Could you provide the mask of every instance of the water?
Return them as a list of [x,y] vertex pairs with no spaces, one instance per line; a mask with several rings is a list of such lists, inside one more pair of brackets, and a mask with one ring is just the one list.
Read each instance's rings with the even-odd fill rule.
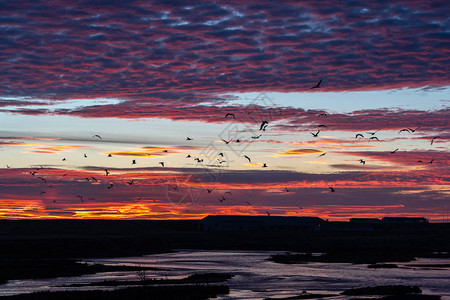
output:
[[[262,299],[268,297],[286,297],[298,295],[304,290],[310,293],[330,293],[338,295],[328,299],[345,299],[348,298],[337,294],[347,289],[369,286],[402,284],[419,286],[424,294],[441,295],[443,299],[450,300],[450,268],[407,266],[411,264],[450,264],[450,259],[422,259],[409,263],[398,263],[399,269],[371,269],[364,265],[356,265],[344,263],[332,264],[323,263],[293,264],[286,265],[267,261],[268,256],[281,252],[265,251],[215,251],[193,250],[179,250],[178,252],[137,257],[95,259],[83,260],[90,263],[101,263],[111,265],[124,265],[161,268],[161,270],[147,272],[149,278],[166,278],[171,279],[182,278],[195,273],[209,273],[213,272],[235,274],[233,278],[224,283],[230,287],[230,293],[226,295],[221,295],[216,299]],[[87,283],[108,280],[138,280],[136,272],[112,272],[72,277],[57,278],[41,280],[16,280],[10,281],[5,285],[0,285],[0,296],[39,291],[82,290],[94,289],[91,287],[68,288],[60,286],[76,283]],[[93,287],[102,290],[114,289],[114,287]]]

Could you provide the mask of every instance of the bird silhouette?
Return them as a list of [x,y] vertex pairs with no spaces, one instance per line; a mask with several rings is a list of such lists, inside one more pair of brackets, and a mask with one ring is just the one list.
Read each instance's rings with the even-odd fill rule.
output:
[[245,202],[243,202],[251,206],[253,205],[249,202],[247,201]]
[[322,113],[318,114],[319,118],[321,116],[327,117],[327,113]]
[[433,145],[434,141],[436,138],[441,138],[438,136],[434,136],[436,137],[433,137],[431,141],[431,145]]
[[242,156],[245,158],[251,163],[251,159],[246,155]]
[[263,120],[260,126],[260,130],[263,130],[264,129],[267,124],[268,126],[268,121]]
[[47,193],[43,191],[43,192],[40,193],[40,195],[46,194]]
[[382,129],[378,129],[377,131],[373,132],[366,132],[369,134],[374,135]]
[[134,182],[134,180],[133,180],[126,182],[128,185],[132,185]]
[[84,158],[87,158],[87,156],[88,155],[84,154]]
[[410,128],[408,128],[411,133],[413,133],[420,128],[422,128],[420,126],[414,129]]
[[257,139],[261,137],[263,135],[261,134],[259,135],[250,137],[253,139]]
[[224,155],[222,152],[217,155],[223,157]]
[[359,162],[363,164],[364,166],[366,162],[362,159],[360,159]]
[[289,192],[288,188],[285,187],[284,190],[287,192]]
[[329,186],[330,192],[335,192],[335,189],[333,187]]
[[[224,163],[225,162],[227,161],[223,160],[217,159],[217,160],[219,163],[220,164]],[[203,160],[202,159],[202,161],[203,161]]]
[[236,119],[234,114],[230,113],[228,113],[225,115],[225,119],[226,118],[229,116],[234,117],[232,118]]
[[219,197],[219,202],[224,202],[226,199],[223,195],[220,199]]
[[427,163],[431,163],[429,164],[433,163],[434,159],[432,159]]
[[309,89],[313,89],[320,88],[320,84],[321,84],[323,79],[319,79],[321,80],[314,86]]
[[96,182],[98,182],[96,178],[95,177],[91,177],[92,180]]
[[187,158],[191,158],[191,155],[189,154],[185,157]]
[[226,143],[224,144],[228,144],[232,141],[231,140],[227,141],[223,139],[220,139],[224,142]]
[[211,193],[212,191],[212,189],[206,189],[208,193]]
[[395,153],[400,149],[398,148],[394,150],[389,153],[395,154],[393,153]]
[[320,124],[322,125],[318,125],[318,127],[322,127],[327,128],[327,127],[328,126],[324,125]]
[[111,183],[109,184],[111,185],[106,188],[110,189],[114,186],[113,183]]
[[373,136],[374,137],[370,137],[369,140],[370,141],[371,140],[375,140],[379,141],[379,139],[377,137]]
[[107,158],[108,157],[112,157],[112,154],[108,154]]
[[359,134],[356,134],[355,138],[361,137],[364,138],[363,134],[357,133]]
[[268,125],[269,124],[267,124],[263,126],[262,130],[265,131]]
[[166,166],[164,164],[164,162],[159,162],[159,163],[162,167]]
[[83,197],[79,195],[75,196],[80,199],[81,202],[85,202],[83,200]]
[[193,159],[199,163],[203,162],[203,159],[197,158]]
[[325,153],[327,152],[325,152],[321,154],[317,157],[319,158],[327,154]]
[[267,211],[265,211],[269,217],[271,214]]
[[42,177],[38,176],[40,177],[36,177],[38,178],[45,182],[46,183],[47,183],[46,179]]
[[192,138],[188,137],[187,136],[186,140],[194,140]]
[[314,137],[318,137],[318,135],[320,132],[320,130],[318,130],[317,133],[314,133],[310,132],[313,136]]
[[93,137],[97,137],[97,138],[101,139],[103,138],[99,135],[93,135]]
[[62,161],[66,161],[66,158],[63,158]]
[[107,176],[111,173],[106,169],[104,169],[106,177]]
[[401,129],[398,134],[400,134],[402,132],[406,132],[411,133],[409,129],[407,128],[403,128],[405,129]]
[[132,161],[132,165],[136,164],[136,160],[134,158]]
[[268,167],[266,163],[264,163],[262,167],[264,168]]

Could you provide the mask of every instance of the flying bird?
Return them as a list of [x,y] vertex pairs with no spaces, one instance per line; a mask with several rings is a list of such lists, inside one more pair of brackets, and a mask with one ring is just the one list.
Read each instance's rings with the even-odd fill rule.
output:
[[311,89],[320,88],[320,84],[321,84],[323,79],[319,79],[321,80],[314,86],[309,89]]
[[406,132],[411,133],[409,129],[405,128],[403,129],[401,129],[398,134],[400,134],[402,132]]
[[132,185],[134,181],[135,180],[133,180],[126,182],[128,185]]
[[265,211],[269,217],[271,214],[267,211]]
[[370,141],[371,140],[375,140],[375,138],[378,142],[379,140],[377,137],[373,136],[374,137],[370,137],[369,140]]
[[433,145],[434,141],[436,138],[441,138],[438,136],[434,136],[436,137],[433,137],[431,141],[431,145]]
[[249,202],[247,201],[245,202],[243,202],[251,206],[253,205]]
[[245,158],[251,163],[251,159],[246,155],[242,156]]
[[102,139],[100,135],[93,135],[93,137],[98,137],[96,138]]
[[217,155],[223,157],[224,155],[222,152]]
[[92,180],[96,182],[98,182],[96,178],[95,177],[91,177]]
[[108,154],[107,158],[108,157],[112,157],[112,154]]
[[194,140],[192,138],[188,137],[187,136],[186,140]]
[[63,158],[62,161],[66,161],[66,158]]
[[431,159],[431,161],[427,162],[431,164],[432,162],[433,164],[434,159]]
[[114,185],[111,183],[109,184],[111,185],[106,188],[111,189]]
[[159,162],[159,163],[163,168],[164,166],[164,162]]
[[206,189],[208,193],[211,193],[212,191],[212,189]]
[[191,158],[191,155],[189,154],[185,157],[187,158]]
[[318,127],[323,127],[328,128],[326,127],[328,126],[324,125],[320,124],[322,125],[318,125]]
[[107,177],[110,173],[107,169],[104,169],[106,175]]
[[264,168],[268,167],[266,163],[264,163],[262,167]]
[[288,188],[284,187],[286,188],[284,188],[286,192],[289,192]]
[[268,121],[263,120],[260,126],[260,130],[264,130],[265,129],[265,125],[268,125]]
[[320,132],[320,130],[318,130],[317,133],[315,133],[309,132],[314,136],[312,137],[317,137]]
[[85,202],[83,200],[83,197],[79,195],[75,196],[80,199],[81,202]]
[[334,188],[329,186],[330,192],[335,192],[335,189]]
[[374,135],[382,129],[378,129],[377,131],[373,132],[366,132],[369,134]]
[[223,195],[220,199],[219,197],[219,202],[222,202],[226,200],[226,199]]
[[40,177],[36,177],[38,178],[45,182],[46,183],[47,182],[45,178],[38,176]]
[[88,155],[84,154],[84,158],[87,158],[87,156]]
[[359,134],[356,134],[355,138],[361,137],[364,138],[363,134],[357,133]]
[[198,162],[198,163],[203,162],[203,159],[197,158],[193,159]]
[[418,129],[421,128],[420,126],[414,129],[410,128],[408,128],[412,134],[413,133]]
[[134,158],[132,161],[132,165],[136,164],[136,160]]
[[400,149],[398,148],[394,150],[389,153],[395,154],[393,153],[395,153]]
[[40,193],[40,195],[46,194],[47,193],[43,191],[43,192]]
[[257,136],[253,136],[250,138],[254,139],[257,139],[261,137],[263,135],[261,134]]
[[228,113],[225,115],[225,119],[226,118],[229,116],[234,117],[232,118],[236,119],[234,114],[230,113]]
[[321,154],[317,157],[319,158],[327,154],[325,153],[327,152],[325,152]]
[[359,162],[363,164],[364,166],[366,162],[362,159],[360,159]]
[[327,113],[322,113],[318,114],[319,118],[321,116],[327,117]]
[[262,130],[265,131],[268,125],[269,124],[267,124],[263,126]]
[[231,140],[227,141],[223,139],[220,139],[224,142],[226,143],[224,144],[228,144],[232,141]]

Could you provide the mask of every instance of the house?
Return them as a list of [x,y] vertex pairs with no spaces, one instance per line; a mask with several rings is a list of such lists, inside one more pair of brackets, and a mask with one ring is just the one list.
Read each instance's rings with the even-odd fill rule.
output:
[[429,222],[428,219],[421,217],[385,217],[380,221],[384,224],[397,224],[395,225],[404,224],[425,224]]
[[214,216],[208,216],[199,221],[199,230],[204,231],[229,231],[252,230],[302,230],[319,231],[326,221],[317,217],[293,217],[271,216],[243,216],[245,215],[237,216],[218,215]]

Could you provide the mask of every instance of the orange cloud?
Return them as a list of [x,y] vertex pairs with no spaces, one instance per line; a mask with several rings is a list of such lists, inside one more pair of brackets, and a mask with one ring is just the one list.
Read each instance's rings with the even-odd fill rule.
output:
[[324,152],[319,150],[313,149],[291,149],[283,152],[282,155],[302,155],[315,154],[322,153]]

